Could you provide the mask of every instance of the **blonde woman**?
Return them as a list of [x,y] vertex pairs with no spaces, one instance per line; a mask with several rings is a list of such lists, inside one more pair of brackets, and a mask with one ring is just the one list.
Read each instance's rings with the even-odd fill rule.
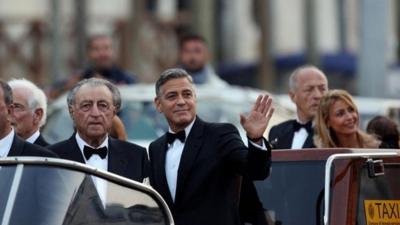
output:
[[315,130],[316,134],[314,137],[314,141],[317,147],[322,148],[335,148],[339,147],[356,148],[379,148],[380,142],[373,137],[363,132],[359,128],[359,112],[351,96],[347,91],[341,90],[330,90],[322,97],[315,120]]

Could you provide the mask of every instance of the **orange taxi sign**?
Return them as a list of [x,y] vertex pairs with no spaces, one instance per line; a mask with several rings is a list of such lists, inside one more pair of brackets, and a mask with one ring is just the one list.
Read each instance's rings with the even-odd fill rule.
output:
[[367,225],[400,225],[400,200],[364,200],[364,206],[366,218]]

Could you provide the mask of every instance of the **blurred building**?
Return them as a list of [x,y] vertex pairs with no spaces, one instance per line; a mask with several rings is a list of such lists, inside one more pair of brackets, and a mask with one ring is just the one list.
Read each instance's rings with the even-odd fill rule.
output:
[[[6,79],[12,77],[25,77],[34,81],[41,85],[46,85],[56,80],[65,78],[75,71],[85,66],[84,43],[88,35],[96,33],[108,33],[114,37],[119,59],[119,64],[137,74],[143,82],[153,82],[164,68],[176,65],[177,41],[181,33],[193,31],[205,36],[213,55],[213,63],[222,78],[233,84],[255,86],[282,93],[287,91],[286,85],[288,74],[296,67],[309,62],[322,68],[328,75],[331,82],[331,87],[347,89],[353,93],[361,93],[365,95],[374,95],[397,96],[400,91],[393,83],[400,81],[400,75],[397,69],[399,54],[398,40],[399,34],[399,3],[394,0],[256,0],[156,0],[34,0],[30,1],[16,0],[12,1],[0,0],[0,76]],[[387,91],[374,92],[370,87],[378,83],[378,89]]]

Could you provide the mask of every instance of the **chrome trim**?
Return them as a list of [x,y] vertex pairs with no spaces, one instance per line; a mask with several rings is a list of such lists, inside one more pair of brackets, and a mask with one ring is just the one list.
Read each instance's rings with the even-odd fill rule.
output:
[[374,157],[387,158],[391,157],[400,156],[400,155],[397,150],[392,152],[386,152],[364,153],[350,153],[334,154],[328,157],[325,167],[325,178],[324,199],[324,225],[328,225],[329,223],[329,212],[330,189],[331,171],[333,163],[334,160],[341,159],[363,158],[369,159]]
[[22,173],[24,165],[19,164],[16,169],[14,177],[12,183],[11,187],[15,187],[10,190],[10,194],[9,194],[4,214],[2,222],[2,225],[8,225],[11,218],[12,209],[13,209],[15,201],[19,187],[22,175]]
[[173,217],[166,203],[159,193],[149,186],[143,184],[118,175],[116,174],[101,170],[91,166],[77,162],[68,160],[55,158],[33,157],[8,157],[0,159],[0,165],[26,164],[35,165],[43,165],[56,166],[75,170],[80,171],[85,173],[89,173],[97,176],[114,182],[128,187],[138,189],[148,194],[153,197],[156,202],[160,203],[165,210],[165,213],[168,218],[170,222],[170,225],[174,225]]

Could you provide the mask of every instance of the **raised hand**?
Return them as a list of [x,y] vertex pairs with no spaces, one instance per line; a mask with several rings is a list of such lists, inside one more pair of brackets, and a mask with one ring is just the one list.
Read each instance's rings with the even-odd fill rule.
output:
[[272,98],[267,95],[259,95],[250,113],[246,116],[242,114],[240,116],[240,122],[242,126],[246,132],[248,137],[252,140],[261,140],[271,118],[275,108],[272,107]]

